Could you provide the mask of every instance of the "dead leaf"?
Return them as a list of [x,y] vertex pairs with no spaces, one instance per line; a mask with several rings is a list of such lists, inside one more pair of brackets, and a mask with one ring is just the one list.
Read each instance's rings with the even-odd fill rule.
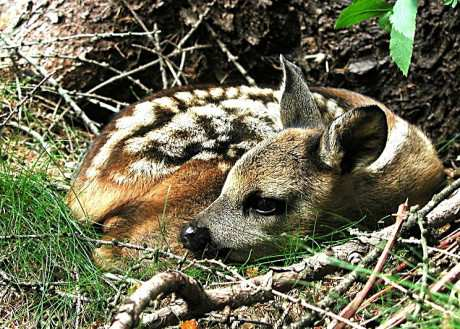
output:
[[199,327],[198,322],[194,319],[190,319],[192,320],[188,320],[181,323],[179,328],[182,329],[199,329]]

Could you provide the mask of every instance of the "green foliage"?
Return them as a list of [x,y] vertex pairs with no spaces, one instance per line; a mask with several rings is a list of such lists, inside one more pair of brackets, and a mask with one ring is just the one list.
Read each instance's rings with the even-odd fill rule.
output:
[[385,0],[356,0],[342,12],[336,22],[335,27],[337,29],[349,27],[355,24],[358,24],[363,21],[370,18],[383,16],[391,10],[392,5],[387,3]]
[[393,8],[393,12],[390,18],[391,25],[390,50],[390,54],[393,59],[405,76],[407,76],[411,60],[415,33],[417,8],[417,0],[397,0]]
[[[22,305],[15,305],[14,301],[0,300],[1,309],[6,310],[2,315],[8,314],[7,310],[16,308],[19,312],[13,312],[10,319],[3,319],[0,311],[0,321],[7,327],[16,327],[15,323],[27,322],[29,327],[54,327],[69,328],[74,326],[77,316],[86,323],[90,323],[104,316],[108,300],[115,292],[103,280],[101,273],[91,261],[91,244],[78,238],[75,233],[92,237],[97,237],[92,229],[83,227],[73,220],[60,195],[53,186],[45,174],[36,169],[19,171],[10,167],[5,159],[11,156],[4,153],[0,160],[0,237],[0,268],[12,281],[10,285],[17,285],[24,298],[16,302]],[[79,315],[75,305],[77,295],[86,296],[90,301],[84,303],[85,307]],[[37,288],[28,288],[23,282],[28,283]]]
[[[396,0],[395,4],[390,4],[382,0],[356,0],[342,11],[337,20],[335,25],[336,29],[345,28],[371,18],[379,17],[379,24],[381,28],[390,34],[390,56],[398,67],[402,72],[404,76],[407,76],[411,62],[416,25],[416,20],[418,0]],[[443,0],[444,4],[455,8],[459,0]]]
[[455,8],[457,6],[458,2],[458,0],[443,0],[443,2],[444,4],[452,7],[453,8]]

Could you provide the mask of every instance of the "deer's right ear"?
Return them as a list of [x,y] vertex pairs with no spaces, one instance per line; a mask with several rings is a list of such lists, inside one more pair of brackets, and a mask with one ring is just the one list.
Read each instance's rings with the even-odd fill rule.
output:
[[387,143],[388,129],[386,115],[384,111],[378,106],[374,105],[370,105],[351,110],[336,118],[324,132],[321,138],[319,150],[319,154],[322,161],[330,167],[344,174],[351,172],[356,169],[367,167],[377,159],[383,151]]
[[321,116],[313,97],[303,76],[300,68],[288,61],[280,54],[280,59],[283,72],[283,81],[281,93],[280,109],[281,119],[284,128],[292,128],[296,127],[301,128],[323,128]]

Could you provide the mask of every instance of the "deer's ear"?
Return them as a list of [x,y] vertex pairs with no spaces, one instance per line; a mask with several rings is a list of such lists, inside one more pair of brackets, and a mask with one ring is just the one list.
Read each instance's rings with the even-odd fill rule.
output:
[[280,59],[283,72],[283,83],[281,89],[281,95],[280,108],[281,120],[284,128],[290,128],[294,127],[305,128],[322,128],[323,126],[321,115],[301,71],[301,69],[294,64],[288,61],[281,55]]
[[383,151],[387,142],[388,130],[386,115],[384,111],[379,107],[375,105],[371,105],[351,110],[336,118],[324,132],[321,139],[319,150],[321,160],[327,165],[344,173],[348,173],[356,169],[367,167],[377,159]]

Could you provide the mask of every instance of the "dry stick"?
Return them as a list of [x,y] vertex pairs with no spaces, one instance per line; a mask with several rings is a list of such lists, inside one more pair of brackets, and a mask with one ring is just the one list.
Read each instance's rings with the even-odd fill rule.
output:
[[[341,311],[340,315],[345,318],[350,319],[356,312],[356,311],[363,301],[374,284],[377,279],[378,275],[381,271],[392,247],[393,247],[402,228],[402,224],[407,217],[408,209],[408,205],[407,201],[399,206],[393,232],[389,238],[381,255],[374,269],[363,288],[355,297],[352,302],[345,307],[346,308]],[[339,321],[333,328],[337,329],[341,329],[345,327],[345,323]]]
[[229,61],[231,61],[240,73],[241,73],[248,83],[248,84],[253,86],[256,85],[255,80],[250,76],[249,75],[247,71],[238,61],[238,57],[234,56],[228,49],[225,44],[221,41],[219,37],[212,27],[208,24],[205,24],[208,30],[211,34],[217,43],[221,50],[221,51],[227,55]]
[[170,252],[169,251],[137,244],[123,242],[116,240],[103,240],[91,238],[79,233],[74,233],[70,234],[66,233],[60,234],[45,233],[43,234],[26,234],[18,235],[14,234],[8,235],[0,235],[0,240],[36,239],[59,238],[76,238],[86,242],[93,243],[96,247],[103,246],[109,246],[147,252],[166,258],[172,259],[176,261],[188,264],[192,264],[197,268],[214,274],[226,280],[235,281],[234,277],[213,269],[202,264],[208,261],[206,260],[198,263],[193,260],[187,260],[182,257]]
[[[165,89],[168,87],[167,74],[166,76],[165,64],[164,60],[162,56],[158,55],[159,62],[160,66],[161,77],[162,79],[163,89]],[[158,53],[162,53],[161,50],[160,43],[159,34],[155,34],[155,38],[153,41],[155,48]],[[155,22],[155,28],[157,28],[157,24]]]
[[[417,304],[411,303],[397,313],[382,325],[376,329],[389,329],[399,325],[404,322],[409,315],[413,313]],[[444,288],[446,284],[456,282],[460,277],[460,263],[458,263],[445,275],[441,279],[431,286],[429,292],[431,293],[435,293],[440,291]]]
[[419,313],[424,302],[426,295],[428,284],[427,282],[428,278],[429,265],[428,252],[428,245],[426,237],[428,233],[427,229],[425,228],[424,223],[425,218],[418,216],[417,221],[420,231],[420,240],[422,248],[422,271],[420,297],[415,312],[414,311],[415,317]]
[[21,99],[20,101],[15,107],[9,114],[1,124],[0,122],[0,131],[3,126],[5,126],[14,114],[15,112],[19,110],[26,101],[31,98],[44,83],[51,77],[52,73],[46,76],[36,85],[34,87],[31,91],[31,92]]
[[51,151],[51,147],[44,139],[40,134],[29,127],[20,124],[14,121],[10,121],[5,125],[10,126],[19,129],[23,131],[34,138],[34,139],[38,141],[42,148],[47,152]]
[[[321,300],[318,304],[319,308],[328,309],[337,301],[337,296],[343,295],[359,277],[361,268],[365,268],[371,264],[381,253],[381,248],[375,247],[364,257],[358,265],[358,268],[347,274],[338,285],[329,291],[326,297]],[[302,328],[311,327],[315,321],[319,318],[319,314],[314,312],[310,312],[305,315],[298,321],[290,325],[290,329],[298,329]]]
[[[76,288],[76,293],[77,295],[75,299],[76,299],[76,307],[75,305],[76,310],[76,314],[74,324],[74,328],[77,329],[80,327],[81,309],[81,305],[82,303],[81,298],[79,285],[77,285]],[[75,280],[78,282],[80,278],[79,275],[78,271],[75,271]]]
[[[272,282],[270,273],[264,276],[251,279],[231,287],[206,290],[194,279],[182,273],[175,271],[169,271],[158,274],[143,284],[127,300],[120,308],[110,328],[113,329],[122,329],[131,328],[137,325],[141,314],[150,301],[156,298],[161,293],[169,294],[173,292],[186,301],[187,308],[191,315],[201,315],[210,311],[223,308],[228,305],[231,308],[235,308],[241,305],[269,300],[275,295],[290,300],[291,302],[298,303],[305,307],[327,315],[335,319],[339,319],[345,322],[354,328],[363,328],[346,319],[344,319],[331,312],[323,310],[300,299],[292,297],[271,288]],[[177,321],[176,315],[159,324],[161,327]],[[253,285],[258,287],[258,290],[247,286]]]
[[[181,40],[177,45],[177,49],[181,49],[182,47],[191,36],[193,33],[201,24],[207,16],[212,8],[216,2],[216,0],[213,0],[206,8],[199,16],[197,20],[194,23],[189,31]],[[192,4],[189,0],[189,3],[192,7]]]
[[88,42],[94,42],[102,39],[119,38],[127,38],[135,36],[148,36],[158,32],[159,31],[153,30],[155,31],[141,32],[114,32],[87,34],[79,34],[62,37],[55,38],[48,40],[40,40],[32,42],[16,44],[10,43],[6,43],[6,46],[1,46],[0,49],[12,49],[37,45],[42,45],[79,39],[89,39]]
[[[108,246],[124,248],[141,251],[150,252],[159,256],[176,260],[176,261],[186,263],[193,263],[189,260],[184,261],[182,257],[174,254],[168,251],[163,250],[156,248],[148,247],[148,246],[122,242],[115,240],[107,241],[109,240],[102,240],[90,238],[86,236],[79,234],[72,235],[83,241],[93,243],[97,246]],[[224,279],[229,280],[234,280],[233,276],[226,275],[226,274],[212,269],[208,267],[201,264],[195,264],[195,268],[196,267],[202,270],[210,272]],[[0,240],[3,238],[0,236]],[[9,237],[8,235],[3,237]]]
[[[78,56],[74,56],[57,54],[38,54],[36,55],[30,55],[30,58],[42,59],[49,58],[54,58],[68,60],[76,61],[90,64],[98,66],[106,69],[118,74],[123,74],[123,71],[119,70],[105,62],[101,62],[94,60],[86,58],[83,54]],[[145,92],[151,92],[151,89],[146,86],[140,82],[141,81],[130,76],[125,77],[135,84]],[[66,90],[70,95],[78,93],[76,91],[72,91]],[[10,56],[0,56],[0,58],[10,58]],[[102,97],[104,96],[96,95]],[[116,100],[111,100],[114,101]]]
[[[124,5],[126,6],[142,29],[147,32],[148,31],[147,27],[135,11],[129,4],[126,0],[121,0]],[[160,69],[162,78],[163,88],[164,89],[168,88],[167,87],[167,81],[166,72],[164,67],[164,63],[163,59],[159,56]],[[159,32],[158,32],[153,35],[155,36],[148,35],[149,40],[150,40],[157,50],[159,52],[161,52],[159,37]],[[158,31],[158,28],[157,23],[154,23],[154,31]]]
[[[187,50],[182,48],[183,46],[188,40],[191,36],[196,30],[208,14],[211,8],[214,4],[215,0],[209,4],[204,12],[200,14],[198,20],[194,23],[189,31],[181,40],[177,45],[177,49],[165,56],[168,58],[182,53],[186,51],[192,51],[196,48],[192,47],[187,48]],[[96,86],[91,89],[88,93],[91,93],[113,82],[131,75],[144,70],[155,65],[160,62],[160,58],[150,62],[136,68],[132,70],[124,72],[125,73],[110,78]]]
[[[450,243],[455,243],[455,240],[460,237],[460,231],[452,234],[445,238],[439,243],[438,248],[428,247],[430,254],[435,251],[441,253],[442,253],[455,258],[460,258],[460,256],[451,253],[439,248],[448,248]],[[361,309],[365,308],[386,293],[396,287],[397,287],[393,281],[390,285],[381,290],[370,297],[361,305]],[[415,239],[398,239],[401,243],[420,244],[420,241]],[[421,297],[412,293],[412,297],[416,300]],[[407,279],[407,276],[401,280]]]
[[[31,58],[27,55],[23,53],[20,49],[15,49],[16,54],[25,59],[29,63],[44,77],[48,77],[48,81],[57,91],[64,99],[74,111],[82,120],[92,133],[97,134],[99,133],[99,129],[96,126],[93,121],[88,118],[87,116],[64,89],[60,85],[54,78],[50,77],[48,72],[43,67],[38,64]],[[12,43],[6,36],[2,35],[0,37],[8,46]]]
[[[122,74],[123,72],[104,62],[97,62],[99,61],[88,59],[84,55],[76,57],[70,56],[64,56],[60,57],[67,57],[67,59],[72,59],[80,61],[84,63],[86,63],[96,65],[107,69],[113,72],[118,74]],[[143,90],[143,91],[147,93],[151,92],[151,89],[146,86],[139,81],[139,80],[134,78],[130,76],[125,77]]]
[[[129,71],[123,72],[123,73],[116,76],[114,76],[97,85],[90,90],[89,89],[88,93],[92,93],[97,90],[120,79],[126,78],[131,75],[140,72],[149,68],[159,63],[159,59],[156,59]],[[192,47],[194,46],[182,49],[177,49],[170,53],[171,54],[166,55],[166,57],[170,57],[175,56],[183,52],[190,51],[200,48],[201,47]]]
[[[117,109],[128,106],[131,104],[124,102],[118,101],[112,98],[103,96],[101,95],[91,93],[74,91],[75,90],[69,90],[65,89],[68,94],[78,99],[85,99],[90,98],[89,101],[91,102],[93,98],[95,102],[100,101],[111,102],[115,104]],[[42,90],[53,93],[56,93],[55,89],[48,87],[44,86],[43,85]],[[119,110],[115,111],[118,112]]]

